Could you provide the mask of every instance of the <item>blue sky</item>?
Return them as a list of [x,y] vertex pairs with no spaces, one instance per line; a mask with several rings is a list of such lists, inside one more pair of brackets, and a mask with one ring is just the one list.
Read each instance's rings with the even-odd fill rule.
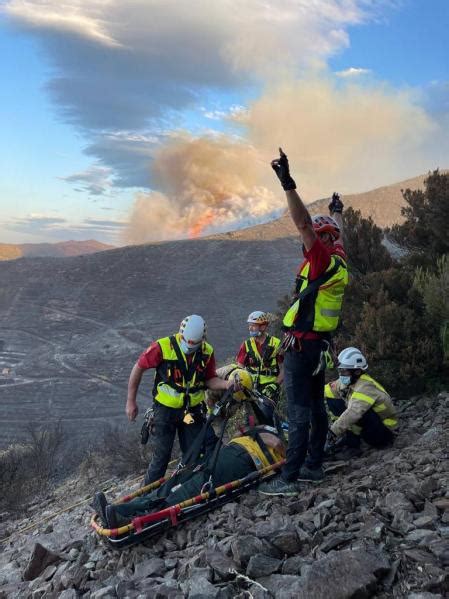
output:
[[[186,2],[156,0],[150,3],[89,0],[5,0],[0,25],[1,128],[0,241],[12,243],[92,238],[116,244],[187,236],[201,220],[207,222],[206,230],[224,229],[273,216],[283,205],[267,163],[280,142],[285,144],[302,179],[306,200],[324,196],[336,187],[344,193],[361,191],[416,175],[437,167],[448,168],[449,88],[448,46],[449,4],[446,0],[316,0],[285,0],[281,7],[275,1],[249,0],[243,5],[232,0]],[[249,159],[254,163],[241,173],[239,164]]]

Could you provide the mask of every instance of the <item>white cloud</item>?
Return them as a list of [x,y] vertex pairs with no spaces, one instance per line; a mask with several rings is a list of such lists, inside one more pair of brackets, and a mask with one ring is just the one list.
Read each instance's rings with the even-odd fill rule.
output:
[[353,78],[358,77],[371,73],[371,69],[362,68],[350,67],[350,68],[340,71],[336,71],[336,75],[341,78]]
[[111,186],[111,182],[110,177],[112,172],[111,168],[99,166],[92,166],[84,171],[80,171],[64,177],[60,177],[60,179],[70,183],[81,183],[83,184],[79,191],[86,192],[90,195],[103,195]]
[[96,8],[92,2],[93,11],[86,11],[86,3],[79,0],[57,3],[45,0],[13,0],[7,4],[7,11],[9,15],[22,22],[38,29],[45,29],[60,32],[72,33],[81,37],[99,44],[112,47],[121,45],[106,32],[106,24],[103,20],[101,14],[111,2],[104,0],[98,3]]
[[[121,186],[148,185],[141,163],[133,170],[129,161],[137,156],[147,160],[151,152],[144,148],[145,142],[130,136],[126,141],[111,137],[124,130],[139,137],[141,133],[169,127],[173,114],[186,108],[198,108],[205,89],[234,91],[263,83],[268,78],[284,76],[286,71],[298,73],[324,64],[329,56],[348,45],[348,37],[345,28],[369,19],[366,0],[285,0],[281,3],[270,0],[194,0],[154,0],[147,2],[138,0],[6,0],[3,10],[15,24],[37,37],[45,51],[52,69],[47,88],[62,118],[81,129],[88,142],[87,153],[115,172],[114,183]],[[212,119],[222,117],[211,110],[207,114]]]
[[79,222],[70,221],[61,217],[48,216],[39,214],[29,214],[27,216],[0,223],[6,231],[14,231],[23,235],[29,235],[39,240],[46,239],[50,241],[59,241],[75,239],[78,240],[85,240],[94,238],[98,240],[113,243],[120,243],[122,232],[128,223],[120,220],[87,218]]

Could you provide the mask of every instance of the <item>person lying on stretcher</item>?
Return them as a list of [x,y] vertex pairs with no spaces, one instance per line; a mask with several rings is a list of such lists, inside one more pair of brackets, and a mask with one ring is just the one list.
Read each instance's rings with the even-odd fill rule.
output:
[[[263,403],[269,402],[259,396],[256,401],[251,394],[252,379],[245,370],[240,369],[235,373],[240,379],[240,390],[229,394],[229,398],[223,397],[221,406],[217,405],[216,415],[220,412],[224,417],[223,429],[231,414],[242,409],[247,413],[252,408],[253,414],[251,421],[252,426],[241,427],[239,432],[224,446],[218,440],[216,450],[205,459],[199,458],[199,462],[187,466],[176,473],[156,490],[124,503],[110,504],[103,493],[97,491],[92,505],[99,516],[103,527],[112,529],[127,525],[134,517],[161,510],[177,504],[197,495],[246,476],[250,473],[280,461],[285,457],[285,444],[274,424],[272,417],[266,418],[267,410],[261,409]],[[212,418],[210,416],[206,426],[210,426]],[[249,383],[246,374],[249,376]]]

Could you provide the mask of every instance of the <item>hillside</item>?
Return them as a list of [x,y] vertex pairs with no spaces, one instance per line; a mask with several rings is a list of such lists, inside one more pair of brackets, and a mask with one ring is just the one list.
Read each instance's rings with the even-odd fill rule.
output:
[[5,260],[11,260],[23,257],[65,257],[83,255],[108,250],[113,248],[113,246],[99,242],[95,240],[77,241],[72,240],[70,241],[51,243],[36,243],[10,244],[0,243],[0,261]]
[[[351,207],[356,210],[360,210],[363,217],[372,217],[375,223],[382,227],[386,227],[403,221],[400,209],[407,205],[402,196],[401,190],[409,189],[423,189],[426,175],[422,175],[395,184],[356,194],[351,194],[342,196],[346,208]],[[208,236],[209,239],[220,239],[253,240],[261,238],[271,240],[288,236],[297,236],[297,231],[288,213],[281,217],[268,223],[267,223],[240,230]],[[328,214],[328,205],[330,198],[326,198],[309,203],[308,207],[312,214]]]
[[321,485],[303,484],[301,494],[293,498],[266,497],[253,490],[239,500],[136,546],[118,551],[111,550],[88,528],[92,512],[89,505],[94,489],[103,488],[111,499],[137,488],[140,478],[97,480],[90,485],[78,475],[14,520],[6,520],[1,524],[4,540],[0,557],[0,596],[12,599],[42,597],[66,599],[85,598],[175,598],[242,599],[250,597],[262,599],[442,599],[449,594],[449,463],[447,451],[449,443],[449,393],[443,392],[436,396],[415,397],[399,406],[400,432],[394,446],[383,451],[367,450],[362,457],[346,462],[327,463],[327,477]]
[[[123,413],[127,381],[133,363],[152,340],[176,331],[182,318],[187,314],[195,312],[202,314],[208,322],[209,339],[216,346],[217,358],[222,360],[233,355],[247,332],[245,321],[249,312],[260,307],[275,311],[277,300],[289,291],[299,257],[299,244],[294,239],[286,237],[272,241],[196,240],[131,247],[67,259],[31,258],[0,263],[0,423],[0,447],[24,437],[24,422],[62,418],[75,435],[81,437],[95,436],[102,422],[126,424]],[[141,390],[141,407],[149,403],[152,375],[147,375]]]

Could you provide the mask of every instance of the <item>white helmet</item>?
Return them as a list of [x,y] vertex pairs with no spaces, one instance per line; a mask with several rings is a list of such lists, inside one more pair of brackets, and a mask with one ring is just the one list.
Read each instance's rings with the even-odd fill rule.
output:
[[191,315],[184,318],[181,323],[179,331],[180,338],[180,346],[184,354],[192,353],[199,348],[206,337],[206,324],[203,318],[198,315]]
[[252,324],[268,324],[269,322],[269,314],[266,312],[261,311],[257,310],[249,314],[247,321],[247,323]]
[[338,357],[338,369],[345,369],[349,370],[356,369],[366,370],[368,367],[367,361],[365,357],[360,350],[354,347],[348,347],[341,351]]

